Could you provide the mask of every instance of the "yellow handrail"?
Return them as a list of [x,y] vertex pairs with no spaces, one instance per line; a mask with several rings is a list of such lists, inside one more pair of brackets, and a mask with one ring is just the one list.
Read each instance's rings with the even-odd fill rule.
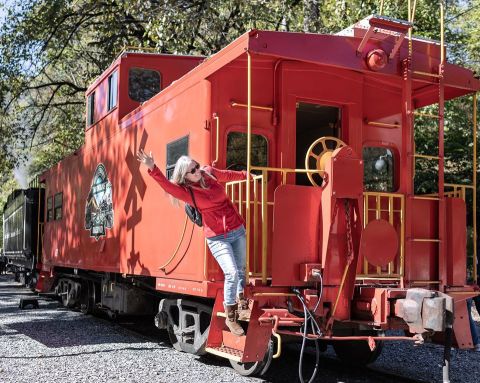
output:
[[[273,107],[267,106],[251,105],[251,107],[252,109],[268,111],[273,111]],[[237,107],[246,108],[248,107],[248,104],[244,104],[233,101],[229,104],[233,107]]]
[[216,156],[213,162],[211,163],[214,165],[218,162],[219,156],[219,128],[220,124],[219,120],[219,116],[215,113],[212,118],[216,120]]
[[477,96],[475,93],[473,96],[473,197],[473,258],[473,274],[475,283],[477,283],[477,230],[476,219],[477,215],[476,196],[476,188],[477,180],[476,182],[477,164]]
[[[251,147],[252,141],[251,137],[252,129],[251,123],[252,107],[252,60],[250,51],[247,50],[247,119],[247,174],[251,174]],[[246,240],[247,244],[246,255],[246,282],[248,285],[249,279],[249,273],[250,267],[249,263],[250,247],[249,245],[250,241],[250,231],[251,227],[250,222],[250,182],[246,182]]]
[[[185,215],[184,226],[182,232],[181,237],[176,248],[173,253],[170,257],[164,264],[159,267],[158,266],[158,270],[161,270],[165,272],[166,267],[172,262],[178,251],[180,247],[183,242],[184,237],[186,230],[188,219],[189,219],[187,215]],[[193,226],[195,226],[194,223]]]
[[306,173],[319,174],[321,175],[326,173],[325,171],[321,170],[315,170],[299,169],[285,168],[265,167],[252,166],[250,170],[257,170],[261,171],[266,170],[264,171],[281,172],[282,174],[293,173]]

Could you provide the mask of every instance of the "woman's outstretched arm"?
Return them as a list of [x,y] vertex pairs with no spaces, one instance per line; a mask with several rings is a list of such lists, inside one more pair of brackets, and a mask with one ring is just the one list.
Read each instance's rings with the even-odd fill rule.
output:
[[247,172],[245,171],[222,170],[210,166],[205,166],[201,169],[211,174],[220,182],[226,182],[243,180],[247,179]]
[[149,154],[145,153],[141,148],[137,154],[138,161],[145,165],[148,169],[148,174],[154,178],[166,192],[170,194],[174,197],[185,202],[192,204],[190,193],[183,187],[174,183],[170,182],[161,171],[155,164],[154,158],[152,152]]

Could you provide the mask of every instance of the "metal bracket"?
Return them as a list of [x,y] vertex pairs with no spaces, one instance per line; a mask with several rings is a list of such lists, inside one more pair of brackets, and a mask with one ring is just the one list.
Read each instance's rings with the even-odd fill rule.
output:
[[391,35],[396,37],[395,45],[389,55],[389,59],[391,59],[395,56],[403,41],[408,30],[413,27],[413,23],[402,20],[381,16],[373,16],[369,21],[370,26],[359,45],[356,51],[356,55],[362,55],[366,44],[375,33],[381,33],[385,35]]

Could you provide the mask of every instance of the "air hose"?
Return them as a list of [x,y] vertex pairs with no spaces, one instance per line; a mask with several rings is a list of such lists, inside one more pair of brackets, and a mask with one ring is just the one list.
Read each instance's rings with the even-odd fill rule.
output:
[[[310,340],[307,336],[309,322],[313,333],[319,336],[323,335],[319,326],[314,317],[314,315],[320,303],[323,291],[323,282],[320,274],[320,283],[317,295],[318,299],[314,309],[313,313],[308,309],[306,304],[299,290],[295,288],[293,290],[299,300],[302,304],[303,308],[305,321],[303,326],[302,343],[300,355],[299,360],[299,370],[298,370],[300,382],[305,383],[303,376],[303,360],[306,341]],[[319,365],[320,351],[318,339],[314,339],[315,344],[316,356],[315,367],[313,372],[308,382],[309,383],[313,382],[318,372]]]

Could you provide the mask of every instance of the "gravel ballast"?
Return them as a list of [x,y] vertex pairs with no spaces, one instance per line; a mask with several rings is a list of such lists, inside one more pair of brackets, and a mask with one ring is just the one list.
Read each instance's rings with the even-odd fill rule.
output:
[[[213,383],[228,382],[297,382],[299,349],[297,345],[284,346],[281,359],[274,360],[265,378],[243,377],[236,373],[225,360],[209,355],[200,357],[175,351],[171,347],[165,332],[159,330],[157,334],[142,335],[118,323],[62,308],[57,301],[39,298],[40,309],[19,309],[20,298],[34,297],[33,293],[14,282],[12,275],[0,275],[0,383],[19,382],[56,382],[165,382]],[[406,342],[386,343],[379,359],[368,368],[357,368],[345,365],[338,361],[330,346],[320,359],[320,370],[314,382],[442,382],[441,368],[443,347],[430,344],[416,347]],[[452,350],[451,382],[476,383],[480,381],[480,353],[467,350]],[[305,379],[310,374],[316,358],[310,347],[304,359]],[[479,318],[474,309],[477,328]]]

